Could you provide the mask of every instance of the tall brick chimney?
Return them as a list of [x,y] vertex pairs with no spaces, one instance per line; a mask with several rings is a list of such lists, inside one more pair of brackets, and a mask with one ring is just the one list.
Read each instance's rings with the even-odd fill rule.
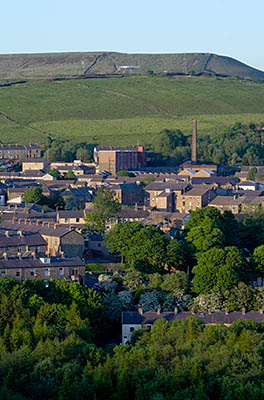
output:
[[197,120],[193,120],[192,139],[192,150],[191,161],[194,163],[198,162],[197,161]]

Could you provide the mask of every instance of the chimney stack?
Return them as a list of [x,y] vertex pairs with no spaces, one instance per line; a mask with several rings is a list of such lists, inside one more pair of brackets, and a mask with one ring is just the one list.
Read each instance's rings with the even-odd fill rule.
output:
[[191,159],[192,163],[196,163],[197,161],[197,120],[193,120],[192,139],[192,152]]

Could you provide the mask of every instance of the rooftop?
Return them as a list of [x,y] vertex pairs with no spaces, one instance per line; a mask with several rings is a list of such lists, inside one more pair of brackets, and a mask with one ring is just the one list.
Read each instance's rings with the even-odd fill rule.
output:
[[173,312],[162,312],[159,314],[155,312],[146,312],[142,314],[138,312],[122,312],[122,324],[132,324],[151,325],[157,320],[161,318],[165,318],[168,322],[172,322],[175,320],[184,320],[188,317],[196,317],[206,324],[217,324],[215,323],[231,324],[238,320],[251,320],[255,322],[259,323],[264,321],[264,315],[259,312],[251,312],[253,311],[245,313],[239,312],[224,313],[226,312],[202,313],[182,312],[177,314]]

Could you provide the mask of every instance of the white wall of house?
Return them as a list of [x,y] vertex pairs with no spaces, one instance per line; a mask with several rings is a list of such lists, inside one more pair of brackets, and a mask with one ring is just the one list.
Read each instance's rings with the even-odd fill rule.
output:
[[134,331],[135,331],[142,328],[141,324],[122,324],[122,344],[124,345],[131,340],[131,337]]

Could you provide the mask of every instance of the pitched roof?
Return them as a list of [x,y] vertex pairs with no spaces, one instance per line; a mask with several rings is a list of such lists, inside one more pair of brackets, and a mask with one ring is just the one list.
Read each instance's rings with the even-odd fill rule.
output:
[[41,225],[30,224],[26,223],[13,223],[10,221],[4,221],[0,223],[0,232],[7,231],[15,231],[30,232],[35,233],[33,232],[38,232],[42,235],[47,236],[57,237],[61,237],[67,234],[72,231],[74,231],[73,229],[69,229],[66,227],[61,226],[57,227],[54,224],[54,227],[49,227]]
[[198,186],[193,186],[190,190],[185,193],[184,192],[184,196],[200,196],[206,193],[213,188],[209,185],[196,185]]
[[120,210],[117,215],[118,218],[146,218],[149,216],[149,212],[147,210],[139,209],[128,208],[124,208]]
[[215,183],[219,185],[224,185],[228,183],[232,184],[234,187],[237,183],[237,182],[234,178],[230,177],[214,176],[210,177],[193,177],[192,179],[192,183],[195,184],[211,184]]
[[132,324],[147,325],[151,325],[157,320],[161,318],[165,318],[168,322],[172,322],[175,320],[184,320],[188,317],[194,316],[198,318],[206,324],[213,324],[218,323],[231,324],[239,319],[244,320],[251,320],[255,322],[259,323],[264,321],[264,314],[257,312],[250,311],[244,314],[241,312],[235,312],[227,313],[223,312],[205,313],[201,313],[183,312],[176,314],[173,312],[163,312],[159,314],[155,312],[146,312],[142,314],[138,312],[127,312],[122,312],[122,324]]
[[85,264],[79,257],[65,258],[50,257],[50,263],[45,263],[40,260],[42,259],[25,258],[19,259],[15,258],[11,258],[7,260],[0,260],[0,268],[5,269],[9,269],[32,268],[54,267],[79,266],[84,266]]
[[170,189],[175,191],[179,191],[184,190],[189,186],[189,184],[184,182],[172,182],[170,181],[166,182],[162,182],[156,181],[158,182],[152,182],[148,185],[146,186],[144,190],[148,191],[149,190],[153,190],[160,191],[158,190],[165,191],[166,189]]
[[4,235],[0,235],[0,247],[14,247],[26,245],[31,246],[42,246],[47,245],[47,243],[42,236],[38,233],[28,233],[22,236],[18,235],[15,235],[8,237]]

